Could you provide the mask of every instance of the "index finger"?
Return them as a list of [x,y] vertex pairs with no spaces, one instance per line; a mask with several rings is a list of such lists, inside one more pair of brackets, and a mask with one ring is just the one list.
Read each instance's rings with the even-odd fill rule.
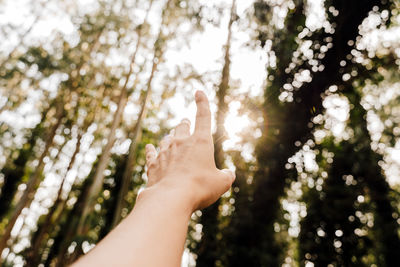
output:
[[211,133],[211,114],[209,104],[207,97],[204,92],[200,91],[196,91],[195,98],[197,107],[196,118],[194,134],[203,134],[210,135]]

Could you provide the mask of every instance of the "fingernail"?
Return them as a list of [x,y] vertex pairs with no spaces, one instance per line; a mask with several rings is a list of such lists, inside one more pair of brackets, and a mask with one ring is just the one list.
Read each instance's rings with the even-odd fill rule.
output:
[[200,90],[197,90],[195,93],[195,101],[198,102],[199,101],[201,96],[200,97],[200,93],[201,95]]

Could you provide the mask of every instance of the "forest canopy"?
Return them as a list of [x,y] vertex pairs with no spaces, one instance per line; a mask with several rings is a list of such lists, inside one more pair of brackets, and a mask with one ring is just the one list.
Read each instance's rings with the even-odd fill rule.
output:
[[236,172],[235,184],[214,205],[192,214],[181,266],[213,267],[266,266],[400,266],[400,71],[400,2],[396,0],[220,0],[216,1],[172,0],[39,0],[0,0],[0,266],[66,266],[88,252],[132,210],[137,196],[146,184],[145,144],[157,144],[185,116],[193,122],[195,114],[194,91],[203,90],[211,101],[215,162],[218,168],[229,168]]

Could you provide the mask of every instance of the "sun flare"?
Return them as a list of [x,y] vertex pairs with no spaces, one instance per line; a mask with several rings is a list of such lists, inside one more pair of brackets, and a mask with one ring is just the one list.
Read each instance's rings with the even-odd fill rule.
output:
[[225,121],[224,125],[228,139],[227,142],[228,142],[233,145],[241,141],[240,133],[244,131],[246,128],[250,126],[250,120],[248,116],[246,115],[239,115],[239,110],[241,105],[239,101],[234,101],[230,103],[229,107],[229,111],[225,119]]

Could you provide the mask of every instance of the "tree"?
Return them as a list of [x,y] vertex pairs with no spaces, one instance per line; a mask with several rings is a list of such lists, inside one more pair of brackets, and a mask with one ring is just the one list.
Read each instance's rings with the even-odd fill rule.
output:
[[[295,7],[289,11],[286,21],[286,25],[282,31],[276,31],[271,45],[276,58],[276,67],[271,68],[269,74],[269,84],[265,94],[265,122],[268,128],[264,131],[263,136],[257,146],[256,153],[259,167],[254,179],[254,201],[249,204],[252,214],[253,230],[243,238],[245,245],[252,248],[244,255],[251,266],[277,266],[283,260],[282,247],[275,241],[274,222],[278,217],[279,205],[279,198],[283,195],[284,189],[296,176],[292,174],[285,168],[288,158],[293,155],[301,145],[311,138],[312,129],[311,118],[322,111],[322,103],[321,94],[331,85],[341,80],[340,71],[340,61],[346,58],[351,49],[347,44],[348,40],[355,40],[358,35],[358,27],[374,5],[380,5],[379,1],[368,1],[359,6],[360,3],[335,2],[335,8],[339,11],[339,15],[334,18],[336,26],[334,33],[323,33],[317,36],[318,40],[331,40],[331,45],[329,50],[321,56],[320,65],[324,66],[323,70],[313,73],[311,81],[296,86],[295,79],[291,74],[291,68],[287,69],[292,61],[292,55],[286,51],[297,51],[296,37],[303,28],[305,17],[303,13],[303,2],[297,2]],[[256,15],[262,23],[267,21],[270,7],[261,1],[256,3]],[[279,100],[281,88],[291,88],[287,93],[288,98],[283,102]],[[308,65],[307,57],[303,58],[295,69],[299,72]],[[260,32],[261,43],[265,44],[270,38],[269,32]]]
[[[398,264],[398,259],[394,253],[400,245],[398,224],[392,215],[397,213],[393,206],[392,190],[385,179],[380,163],[383,158],[371,149],[371,137],[367,126],[366,111],[361,104],[361,88],[365,86],[364,80],[379,82],[381,78],[378,71],[368,71],[352,57],[347,57],[348,61],[339,71],[343,75],[350,72],[358,74],[347,80],[343,79],[337,81],[336,85],[340,93],[347,98],[351,106],[349,115],[348,126],[353,132],[351,139],[337,142],[328,139],[321,144],[323,149],[327,149],[334,153],[333,164],[329,167],[328,175],[321,192],[313,191],[306,195],[308,206],[308,216],[303,220],[300,248],[302,256],[318,265],[331,263],[343,266],[351,265],[366,266],[372,264],[376,264],[380,266],[394,266]],[[385,63],[372,59],[376,68],[386,67],[391,68],[391,64]],[[373,215],[373,221],[364,221],[368,214]],[[318,231],[327,231],[318,237]],[[311,241],[321,239],[316,244]],[[337,210],[343,211],[339,214]],[[321,205],[326,208],[321,209]]]
[[[88,196],[83,207],[82,212],[77,230],[77,235],[83,235],[88,231],[85,228],[86,221],[89,214],[93,208],[95,200],[99,194],[101,190],[103,182],[104,176],[104,172],[107,166],[110,157],[110,153],[115,141],[115,135],[117,127],[119,127],[122,118],[123,112],[127,102],[129,94],[127,86],[132,74],[134,65],[135,63],[136,55],[141,45],[141,40],[143,32],[143,27],[140,27],[138,33],[137,41],[135,49],[130,62],[129,70],[125,78],[125,82],[123,86],[120,90],[120,94],[118,98],[117,107],[108,137],[107,138],[107,143],[102,152],[97,164],[93,179],[93,183],[90,187]],[[152,2],[150,2],[149,7],[146,14],[145,23],[147,18]]]
[[58,190],[56,198],[52,206],[49,211],[45,216],[43,223],[39,223],[38,227],[38,231],[32,236],[31,245],[26,254],[26,260],[32,265],[38,265],[41,259],[41,256],[43,252],[43,244],[44,240],[50,236],[51,232],[51,226],[59,222],[60,217],[65,209],[66,201],[69,199],[68,194],[67,197],[63,197],[64,190],[64,186],[66,182],[67,176],[72,169],[75,163],[76,158],[80,151],[83,136],[96,118],[101,107],[99,99],[100,100],[104,94],[104,87],[99,90],[99,97],[93,98],[95,99],[90,99],[91,103],[88,103],[91,108],[94,112],[90,113],[85,119],[82,126],[79,129],[78,135],[76,139],[76,143],[74,151],[72,155],[64,176]]
[[[122,119],[122,113],[127,102],[128,97],[132,91],[127,88],[129,79],[133,73],[134,59],[138,50],[139,46],[137,46],[134,51],[130,67],[120,94],[117,98],[117,110],[107,138],[107,143],[95,165],[92,172],[87,179],[92,180],[88,189],[88,194],[81,194],[76,205],[77,207],[73,212],[78,215],[79,222],[70,224],[66,240],[63,242],[57,256],[59,264],[65,261],[65,257],[68,258],[67,262],[71,262],[83,253],[81,245],[87,236],[92,235],[90,231],[92,226],[97,224],[100,221],[95,216],[93,209],[103,188],[104,178],[104,172],[107,168],[110,157],[111,149],[115,141],[115,133]],[[188,18],[184,15],[192,16],[187,10],[180,11],[184,8],[179,7],[177,2],[171,1],[166,1],[162,14],[161,26],[153,43],[153,47],[150,73],[146,83],[142,100],[141,110],[135,124],[137,128],[131,133],[127,135],[134,140],[131,141],[130,153],[127,160],[122,160],[121,166],[125,166],[125,173],[123,177],[123,181],[117,181],[120,192],[120,198],[114,202],[117,210],[114,214],[114,224],[120,219],[120,213],[123,206],[121,202],[128,189],[127,187],[132,176],[132,168],[137,152],[135,147],[136,143],[140,136],[141,126],[141,121],[144,117],[146,108],[147,100],[150,95],[152,88],[152,82],[158,71],[159,66],[163,60],[164,52],[167,47],[167,43],[174,35],[165,33],[172,30]],[[78,244],[72,255],[66,255],[67,248],[71,242]],[[146,33],[147,28],[146,22],[137,29]],[[89,238],[89,240],[96,242],[99,236],[96,233],[96,238]],[[119,174],[113,178],[119,179]]]
[[[74,97],[81,92],[85,85],[86,80],[81,75],[81,70],[87,67],[87,62],[89,61],[91,53],[99,48],[99,40],[105,27],[103,24],[94,25],[86,16],[87,22],[80,25],[80,32],[82,37],[79,44],[75,49],[71,49],[66,45],[63,46],[63,56],[58,64],[52,63],[52,64],[42,63],[44,70],[53,64],[66,67],[66,71],[70,72],[69,78],[61,84],[60,89],[48,112],[53,118],[50,119],[50,125],[47,129],[45,143],[39,156],[38,165],[30,176],[27,186],[22,196],[19,200],[9,220],[6,228],[3,233],[0,244],[1,252],[6,246],[12,229],[16,221],[24,208],[29,207],[33,200],[35,195],[35,191],[39,185],[43,176],[42,173],[45,164],[44,160],[53,144],[53,139],[59,127],[65,121],[67,116],[71,111]],[[40,58],[43,54],[46,58],[48,53],[35,54]],[[30,63],[35,64],[33,60],[31,55]],[[30,160],[26,159],[25,164]],[[88,29],[91,30],[89,35]],[[21,60],[25,60],[23,56]],[[39,63],[39,71],[41,69]],[[33,51],[38,50],[34,48]]]
[[[222,143],[226,138],[224,126],[224,122],[228,107],[225,98],[229,94],[230,68],[230,54],[232,38],[232,26],[236,18],[236,1],[234,0],[232,2],[230,13],[230,17],[227,28],[228,32],[227,40],[225,44],[224,65],[223,65],[221,78],[216,95],[218,103],[216,117],[216,131],[213,136],[214,142],[214,154],[216,166],[221,169],[224,167],[224,153],[222,147]],[[197,257],[196,266],[215,266],[220,254],[220,240],[218,240],[219,225],[218,218],[220,201],[218,201],[202,211],[202,215],[199,221],[203,226],[203,231],[202,238],[196,250]]]

